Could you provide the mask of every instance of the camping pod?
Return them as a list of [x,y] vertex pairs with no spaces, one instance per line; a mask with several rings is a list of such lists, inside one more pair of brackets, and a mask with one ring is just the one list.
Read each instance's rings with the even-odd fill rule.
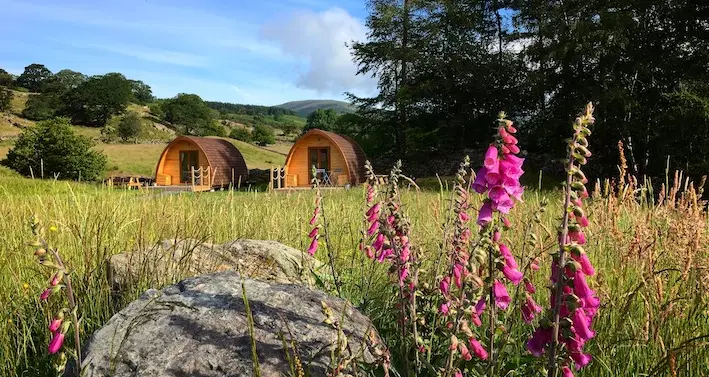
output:
[[356,185],[365,181],[365,155],[361,147],[350,137],[318,129],[312,129],[298,138],[290,150],[286,160],[285,169],[285,187],[307,187],[311,185],[312,175],[312,167],[315,166],[318,179],[326,186],[337,186]]
[[170,142],[162,153],[156,169],[155,182],[157,186],[196,186],[205,188],[224,187],[237,184],[241,180],[245,180],[248,174],[248,170],[243,156],[234,145],[224,139],[187,136],[180,136]]

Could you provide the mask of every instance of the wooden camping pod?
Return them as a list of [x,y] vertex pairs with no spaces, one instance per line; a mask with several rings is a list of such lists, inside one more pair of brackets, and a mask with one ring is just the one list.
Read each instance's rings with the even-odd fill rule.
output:
[[[213,187],[224,187],[235,184],[240,180],[245,180],[248,174],[248,170],[243,156],[234,145],[224,139],[187,136],[180,136],[170,142],[161,154],[156,170],[155,183],[159,186],[195,185],[195,172],[198,172],[199,185]],[[208,181],[204,183],[204,177],[208,177]]]
[[312,129],[300,137],[291,148],[287,157],[285,167],[285,187],[306,187],[310,185],[311,175],[311,169],[313,165],[327,172],[328,176],[331,180],[330,185],[335,186],[354,185],[365,182],[365,164],[366,158],[363,150],[354,140],[347,136],[317,129]]

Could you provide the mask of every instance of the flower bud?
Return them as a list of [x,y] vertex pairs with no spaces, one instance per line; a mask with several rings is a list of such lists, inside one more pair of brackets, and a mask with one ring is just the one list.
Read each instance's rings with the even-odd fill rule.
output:
[[38,248],[34,253],[35,256],[40,257],[44,257],[42,256],[46,255],[46,250],[43,248]]

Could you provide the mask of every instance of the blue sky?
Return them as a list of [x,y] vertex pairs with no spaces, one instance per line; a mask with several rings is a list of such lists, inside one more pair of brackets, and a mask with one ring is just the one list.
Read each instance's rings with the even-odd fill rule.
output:
[[0,67],[17,75],[30,63],[42,63],[54,72],[67,68],[90,75],[117,72],[148,83],[157,97],[171,97],[181,92],[198,94],[206,100],[269,105],[304,99],[343,99],[345,91],[367,96],[374,93],[377,84],[372,78],[355,75],[356,69],[345,43],[366,38],[364,23],[366,12],[364,0],[314,0],[218,1],[214,0],[174,1],[152,0],[94,1],[0,0],[1,17],[0,28]]

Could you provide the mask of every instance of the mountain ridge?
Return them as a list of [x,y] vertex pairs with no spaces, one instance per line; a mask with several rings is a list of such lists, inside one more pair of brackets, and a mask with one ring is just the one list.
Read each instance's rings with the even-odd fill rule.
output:
[[273,106],[274,107],[282,108],[294,111],[300,116],[306,117],[311,113],[319,109],[332,109],[339,114],[347,113],[351,113],[355,111],[355,108],[348,102],[336,100],[301,100],[297,101],[292,101]]

